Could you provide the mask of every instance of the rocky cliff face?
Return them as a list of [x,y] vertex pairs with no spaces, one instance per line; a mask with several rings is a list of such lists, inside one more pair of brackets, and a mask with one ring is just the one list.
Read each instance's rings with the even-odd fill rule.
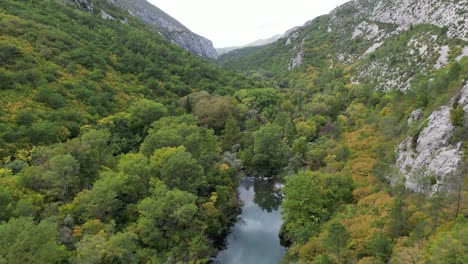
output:
[[[145,0],[103,0],[105,1],[127,11],[131,15],[140,19],[146,23],[155,27],[159,33],[174,44],[196,55],[212,59],[216,59],[218,55],[211,41],[190,31],[190,30],[178,21],[170,16],[160,9]],[[91,0],[71,0],[83,8],[91,12],[95,9]],[[106,12],[105,10],[100,10],[101,14],[104,19],[113,19]]]
[[92,2],[87,0],[73,0],[71,1],[75,3],[79,6],[84,9],[90,11],[88,12],[93,12],[94,10],[94,6]]
[[[462,157],[461,142],[450,143],[452,137],[455,129],[450,120],[450,114],[453,108],[452,106],[456,100],[466,113],[468,110],[468,84],[465,84],[459,96],[452,98],[449,104],[441,107],[433,112],[426,121],[427,125],[420,134],[406,139],[399,145],[396,165],[398,169],[403,177],[403,181],[406,187],[415,191],[426,193],[431,193],[436,191],[442,187],[449,187],[453,180],[461,171],[463,162]],[[417,121],[421,114],[421,110],[415,110],[408,121],[411,125]],[[396,183],[401,179],[391,179]]]
[[[376,37],[380,39],[390,35],[395,34],[407,29],[411,26],[422,24],[428,24],[447,28],[447,35],[452,38],[455,37],[468,41],[468,1],[464,0],[448,0],[444,1],[436,0],[353,0],[339,7],[331,12],[330,27],[333,30],[349,33],[354,37],[358,34],[366,33],[366,35],[372,38]],[[395,27],[385,28],[379,28],[375,23],[383,23],[396,26]],[[370,27],[364,25],[364,30],[359,29],[363,27],[362,23],[370,23]],[[353,27],[355,30],[348,30]]]
[[154,6],[145,0],[107,0],[111,3],[127,10],[132,15],[141,19],[146,23],[162,29],[160,32],[163,36],[173,43],[199,56],[215,59],[218,55],[211,41],[190,31],[189,29],[173,18],[171,17],[160,9]]
[[195,34],[191,32],[183,31],[171,31],[168,33],[163,33],[163,35],[173,43],[194,54],[204,57],[214,59],[218,57],[216,50],[215,50],[211,41],[205,38]]
[[[413,76],[419,73],[423,74],[449,64],[448,56],[453,52],[465,49],[468,36],[468,0],[449,0],[445,1],[431,0],[353,0],[339,7],[331,12],[328,31],[337,33],[343,46],[338,45],[336,51],[336,58],[339,63],[351,64],[359,60],[365,59],[385,45],[386,40],[390,38],[397,38],[402,33],[422,24],[433,26],[424,31],[414,32],[412,38],[406,40],[407,49],[400,51],[388,58],[376,59],[362,63],[358,70],[358,79],[363,82],[373,80],[377,90],[393,90],[398,89],[404,91],[408,89]],[[451,39],[459,39],[458,43],[454,43]],[[409,67],[416,70],[408,70]],[[464,41],[465,45],[460,46]]]
[[[449,44],[450,39],[457,38],[464,42],[468,41],[468,0],[449,0],[445,1],[433,0],[353,0],[333,10],[328,16],[328,25],[326,29],[328,33],[335,34],[337,39],[334,48],[333,54],[328,55],[332,58],[330,64],[342,63],[347,64],[352,64],[369,56],[384,45],[386,40],[399,35],[418,25],[432,25],[432,32],[426,35],[422,34],[406,41],[411,53],[405,55],[406,60],[404,64],[417,68],[421,66],[426,68],[439,68],[448,64],[447,58],[451,51],[468,49],[468,47],[457,44]],[[375,60],[366,64],[360,69],[358,78],[362,79],[375,80],[376,89],[387,90],[408,90],[411,78],[415,73],[409,74],[399,65],[394,64],[395,59],[390,57],[391,61]],[[302,48],[307,46],[300,43],[304,41],[308,41],[307,37],[294,41],[301,32],[309,30],[314,23],[313,19],[298,29],[294,29],[286,38],[285,45],[291,45],[291,60],[289,64],[289,70],[301,66],[303,60],[298,60],[298,55],[303,55]],[[419,45],[417,52],[410,50],[414,47]]]
[[[339,62],[348,64],[359,61],[356,71],[357,79],[363,82],[374,84],[376,89],[389,91],[397,89],[403,91],[411,89],[411,81],[416,74],[426,75],[466,56],[468,36],[468,1],[449,0],[445,1],[427,0],[402,0],[390,1],[354,0],[340,7],[332,12],[329,24],[329,31],[337,32],[343,39],[348,38],[360,48],[351,51],[345,47],[337,49]],[[396,166],[402,178],[391,180],[397,182],[402,179],[406,188],[419,192],[430,194],[442,188],[451,189],[463,166],[461,142],[451,142],[456,127],[451,124],[450,114],[453,109],[452,105],[456,102],[468,112],[468,84],[465,84],[459,95],[453,98],[448,104],[437,109],[425,120],[421,120],[422,109],[415,110],[407,121],[409,126],[423,126],[419,133],[407,138],[399,145]],[[426,25],[415,30],[411,29],[421,24]],[[379,54],[379,49],[383,49],[385,56]]]

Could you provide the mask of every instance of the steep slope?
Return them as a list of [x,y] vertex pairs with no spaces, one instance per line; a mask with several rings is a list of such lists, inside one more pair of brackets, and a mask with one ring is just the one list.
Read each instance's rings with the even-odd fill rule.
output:
[[[467,246],[461,242],[468,234],[466,217],[468,205],[464,200],[468,193],[467,181],[468,147],[467,81],[468,77],[467,1],[434,1],[418,0],[398,1],[378,0],[374,1],[356,0],[342,5],[327,15],[313,19],[276,42],[262,47],[240,49],[221,56],[218,62],[224,67],[258,79],[267,80],[278,89],[283,99],[278,103],[279,111],[287,112],[295,124],[296,133],[302,137],[293,139],[286,168],[285,200],[282,206],[284,222],[281,235],[289,249],[286,262],[293,263],[451,263],[466,258]],[[347,178],[352,178],[352,201],[348,200]],[[273,115],[269,109],[262,112],[262,116]]]
[[229,154],[229,161],[223,161],[219,134],[228,118],[239,118],[245,114],[231,97],[239,89],[259,88],[256,83],[233,73],[227,72],[176,46],[154,32],[154,28],[131,16],[125,10],[103,1],[80,1],[80,7],[67,0],[22,1],[2,0],[0,6],[0,263],[207,263],[215,255],[238,212],[236,189],[238,184],[237,169],[233,164],[240,164],[235,154]]
[[[459,107],[464,113],[468,112],[468,84],[465,84],[459,94],[450,100],[448,105],[442,106],[434,111],[427,119],[427,124],[419,134],[409,137],[402,142],[398,149],[397,166],[404,178],[404,185],[409,189],[429,194],[439,191],[439,188],[449,188],[449,192],[456,190],[457,186],[456,178],[463,173],[463,150],[462,146],[463,142],[453,139],[457,124],[452,124],[451,114],[454,110],[454,106]],[[420,118],[421,108],[412,113],[412,120],[409,125],[419,124]]]
[[[216,59],[218,55],[211,41],[190,31],[187,27],[183,25],[178,21],[157,7],[145,0],[103,0],[121,9],[128,11],[129,14],[140,19],[146,23],[155,27],[160,34],[173,43],[194,54],[205,58]],[[100,5],[99,9],[93,6],[100,1],[86,0],[72,0],[91,11],[101,12],[103,19],[114,19],[114,18],[105,6]]]
[[301,27],[294,29],[282,39],[271,45],[255,50],[255,52],[239,50],[220,58],[220,64],[229,69],[251,70],[255,67],[284,74],[288,71],[302,66],[319,68],[330,67],[341,64],[351,65],[356,64],[356,81],[372,82],[376,89],[391,90],[396,89],[403,90],[407,89],[410,81],[417,73],[428,72],[446,65],[455,59],[459,60],[466,54],[468,35],[468,2],[455,0],[449,1],[377,1],[357,0],[348,2],[334,10],[328,15],[310,21]]
[[[0,156],[5,157],[12,155],[19,149],[34,145],[48,144],[66,140],[77,135],[81,126],[95,123],[102,118],[127,108],[132,101],[138,98],[158,99],[163,102],[169,102],[190,93],[192,89],[200,89],[212,92],[232,93],[234,89],[250,85],[244,78],[227,73],[215,67],[171,44],[142,23],[130,17],[125,24],[102,19],[100,14],[84,13],[71,6],[56,4],[53,0],[49,5],[61,8],[57,15],[47,15],[39,11],[40,4],[29,7],[23,4],[6,1],[1,3],[2,27],[0,74],[1,100],[2,107],[1,116],[2,124]],[[115,17],[125,17],[125,12],[119,9],[108,10]],[[19,116],[27,116],[28,122],[18,121]],[[69,26],[63,23],[69,19]],[[28,14],[40,14],[36,17]]]
[[[292,30],[283,39],[264,47],[237,50],[221,57],[219,61],[224,68],[238,70],[251,76],[272,76],[281,87],[304,85],[303,79],[313,79],[316,74],[320,75],[329,68],[347,67],[351,85],[368,87],[373,90],[390,92],[395,90],[405,92],[417,89],[420,79],[447,66],[460,61],[467,55],[468,45],[468,1],[421,1],[417,0],[407,1],[375,1],[357,0],[346,3],[334,10],[328,15],[317,18],[308,22],[303,26]],[[415,153],[400,153],[406,158],[400,158],[398,164],[407,181],[406,186],[414,190],[422,190],[410,180],[416,172],[427,176],[434,172],[434,168],[430,170],[424,165],[436,161],[434,152],[440,152],[448,145],[447,141],[451,134],[444,135],[444,139],[437,137],[438,132],[429,132],[435,126],[429,126],[425,131],[428,141],[436,141],[437,149],[431,149],[430,154],[419,156],[418,165],[411,166]],[[436,181],[445,181],[444,176],[461,169],[461,157],[454,144],[449,152],[444,152],[444,159],[450,159],[453,168],[445,170],[439,167]],[[437,122],[450,124],[450,109],[447,108],[444,115],[438,117]],[[401,144],[406,149],[406,144],[412,144],[410,139]],[[404,166],[411,168],[412,173],[405,172]],[[442,159],[435,163],[444,163]]]

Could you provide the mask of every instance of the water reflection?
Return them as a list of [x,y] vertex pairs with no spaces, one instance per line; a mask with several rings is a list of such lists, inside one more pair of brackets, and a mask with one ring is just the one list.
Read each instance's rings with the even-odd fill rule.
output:
[[279,184],[274,181],[251,181],[253,184],[255,194],[254,201],[259,207],[268,212],[270,212],[278,210],[281,204],[282,200],[282,192]]
[[255,181],[250,178],[245,178],[239,188],[239,195],[244,204],[240,215],[241,221],[235,224],[230,235],[227,237],[227,248],[218,254],[216,260],[218,263],[235,264],[263,264],[261,263],[270,264],[279,263],[284,256],[285,250],[280,244],[278,235],[282,222],[280,213],[281,195],[280,186],[272,181]]

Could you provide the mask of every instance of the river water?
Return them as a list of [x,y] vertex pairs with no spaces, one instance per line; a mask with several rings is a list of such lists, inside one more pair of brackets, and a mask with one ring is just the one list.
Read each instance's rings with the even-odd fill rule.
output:
[[242,212],[239,217],[240,219],[233,227],[230,234],[227,239],[227,248],[219,253],[215,261],[222,264],[271,264],[280,263],[285,253],[285,248],[280,245],[279,233],[282,222],[280,213],[281,197],[280,185],[273,181],[255,180],[252,178],[244,178],[238,190],[240,198],[243,201]]

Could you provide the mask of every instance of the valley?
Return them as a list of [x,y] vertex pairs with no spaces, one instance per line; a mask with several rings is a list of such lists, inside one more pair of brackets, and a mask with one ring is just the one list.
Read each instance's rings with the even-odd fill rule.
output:
[[0,263],[387,263],[466,263],[468,259],[468,149],[468,2],[464,0],[353,0],[288,32],[269,44],[235,49],[219,56],[210,40],[196,34],[168,14],[144,0],[38,0],[26,1],[2,0],[0,10]]

